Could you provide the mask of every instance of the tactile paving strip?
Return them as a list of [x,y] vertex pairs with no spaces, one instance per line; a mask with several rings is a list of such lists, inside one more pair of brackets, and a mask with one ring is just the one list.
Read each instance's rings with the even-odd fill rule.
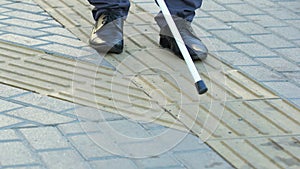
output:
[[[197,135],[237,168],[298,168],[300,160],[299,153],[300,117],[298,109],[252,80],[235,70],[219,61],[217,57],[211,56],[203,63],[197,61],[196,65],[210,89],[208,93],[202,96],[197,95],[192,81],[184,62],[169,52],[157,47],[157,27],[146,19],[153,17],[149,14],[143,13],[139,15],[132,15],[128,19],[125,26],[126,36],[126,50],[122,55],[106,55],[106,59],[116,67],[117,71],[87,63],[68,59],[63,57],[48,55],[41,51],[32,50],[6,43],[0,42],[0,76],[1,82],[41,93],[50,96],[94,107],[111,112],[118,113],[133,119],[155,122],[167,126],[183,130],[190,130]],[[91,7],[83,0],[52,1],[36,0],[40,5],[67,28],[85,42],[92,27],[90,12]],[[138,5],[134,11],[139,12]],[[98,58],[86,58],[92,60]]]

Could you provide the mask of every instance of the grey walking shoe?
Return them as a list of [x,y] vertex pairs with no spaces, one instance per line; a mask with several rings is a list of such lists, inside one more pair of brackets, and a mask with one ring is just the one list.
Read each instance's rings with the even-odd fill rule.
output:
[[[197,60],[204,60],[207,56],[208,52],[207,48],[202,42],[196,35],[193,30],[191,26],[191,23],[181,18],[175,16],[174,21],[178,29],[187,48],[189,52],[191,57],[194,61]],[[178,56],[183,59],[183,57],[176,42],[174,37],[173,37],[171,32],[162,15],[158,14],[155,18],[161,29],[160,32],[160,39],[159,43],[161,47],[170,49],[172,51]]]
[[124,19],[115,12],[111,11],[107,11],[107,12],[102,13],[96,22],[91,34],[89,41],[90,46],[97,50],[98,52],[107,53],[114,53],[118,54],[122,53],[124,44],[123,39],[123,31]]

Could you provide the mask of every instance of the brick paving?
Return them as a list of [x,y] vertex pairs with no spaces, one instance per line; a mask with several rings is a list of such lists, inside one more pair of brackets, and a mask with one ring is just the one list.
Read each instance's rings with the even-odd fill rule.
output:
[[[117,148],[138,155],[143,147],[157,143],[139,141],[129,142],[125,138],[123,142],[107,134],[101,135],[103,131],[91,127],[95,119],[87,119],[89,115],[78,116],[78,110],[91,111],[100,111],[102,120],[122,133],[131,137],[144,138],[154,136],[167,130],[173,133],[182,132],[155,124],[145,124],[138,121],[132,121],[122,116],[78,105],[21,89],[0,84],[0,168],[144,168],[148,169],[161,168],[169,169],[186,168],[234,168],[206,144],[201,142],[195,135],[188,134],[177,144],[172,145],[169,151],[152,157],[137,159],[117,155],[96,144],[94,135],[105,136],[107,143],[116,143]],[[195,26],[203,30],[203,35],[200,35],[214,54],[229,64],[245,73],[255,80],[268,87],[297,106],[300,107],[299,85],[299,59],[298,55],[300,38],[298,33],[300,29],[297,23],[300,19],[298,9],[300,4],[297,0],[285,2],[266,0],[243,1],[237,0],[223,1],[215,0],[205,2],[195,21]],[[13,43],[32,49],[42,50],[48,53],[74,58],[84,58],[95,54],[87,45],[54,20],[32,0],[19,1],[3,0],[0,4],[0,37],[1,41]],[[235,145],[234,151],[247,153],[244,144],[257,145],[267,145],[271,143],[265,138],[255,138],[251,140],[228,139],[223,141],[222,146]],[[288,140],[283,141],[280,137],[270,138],[276,150],[286,148],[285,152],[297,152],[289,149],[292,142],[295,149],[299,149],[299,132],[292,137],[292,141]],[[277,167],[288,166],[295,168],[299,167],[299,152],[295,154],[289,154],[294,158],[286,160],[284,156],[273,158],[278,160]],[[151,1],[142,1],[134,0],[134,4],[155,13],[157,9]],[[260,102],[249,102],[248,104],[259,109]],[[249,166],[255,167],[255,161],[250,161]],[[277,154],[266,146],[264,150]],[[280,107],[280,103],[275,100],[274,104]],[[165,143],[163,139],[159,144],[164,145]],[[297,126],[288,130],[297,130]],[[104,65],[112,66],[105,61]],[[264,154],[258,154],[262,159]],[[266,165],[272,166],[272,161]],[[231,107],[238,106],[233,103]],[[278,142],[283,144],[277,146]]]
[[[203,5],[194,21],[194,26],[202,29],[197,33],[207,45],[210,51],[221,59],[259,82],[274,91],[282,97],[287,99],[299,107],[299,99],[300,87],[299,80],[294,77],[299,77],[300,70],[299,65],[299,45],[300,31],[299,26],[300,16],[297,10],[300,4],[297,0],[293,0],[286,2],[282,2],[274,0],[252,1],[233,0],[229,1],[214,0],[212,1],[203,1]],[[152,1],[145,1],[133,0],[133,4],[137,5],[146,11],[155,14],[158,9]],[[267,74],[262,77],[256,74]],[[292,89],[294,94],[289,94]]]
[[[78,109],[82,109],[81,106],[70,103],[2,84],[1,83],[0,94],[0,117],[1,121],[0,126],[0,168],[93,168],[164,168],[168,169],[201,167],[206,168],[215,164],[220,168],[232,168],[227,162],[205,144],[200,142],[197,137],[189,134],[181,141],[179,145],[172,145],[173,150],[151,157],[139,159],[128,158],[113,154],[109,150],[105,151],[101,146],[97,145],[82,128],[83,123],[74,112]],[[2,10],[0,21],[0,39],[3,41],[17,44],[29,48],[46,51],[48,53],[62,55],[66,57],[79,58],[88,56],[96,53],[90,53],[91,49],[72,34],[56,22],[31,0],[21,1],[7,1],[1,1],[0,9]],[[146,136],[150,137],[153,132],[160,130],[173,130],[157,125],[149,125],[137,123],[128,126],[128,120],[121,116],[103,112],[107,117],[106,122],[114,124],[122,124],[123,129],[127,130],[127,134],[135,130],[139,131],[134,135],[141,137]],[[196,160],[202,156],[206,158],[208,152],[211,158],[203,163]],[[118,142],[113,138],[106,138],[110,142]],[[195,161],[189,161],[188,158],[193,158]],[[197,152],[197,158],[192,154]],[[107,63],[103,64],[107,66],[111,66]],[[123,148],[129,147],[124,144]],[[100,111],[91,109],[90,111]]]
[[[90,121],[83,122],[73,113],[77,109],[89,109],[89,111],[100,111],[95,109],[82,107],[81,106],[40,95],[17,88],[1,85],[1,92],[0,100],[1,104],[0,117],[1,121],[0,130],[0,160],[2,168],[103,168],[168,168],[172,169],[179,168],[208,168],[214,164],[220,168],[233,168],[205,144],[200,142],[199,138],[189,134],[180,141],[178,145],[173,145],[171,150],[153,157],[143,158],[138,159],[132,158],[128,158],[113,154],[97,145],[87,133],[82,126]],[[134,133],[134,137],[149,137],[155,133],[159,133],[165,130],[173,130],[162,126],[153,124],[143,124],[136,122],[131,122],[121,116],[103,112],[102,116],[105,116],[105,123],[117,127],[121,125],[119,129],[123,130],[126,134]],[[112,138],[105,138],[110,142],[115,142],[119,141]],[[196,161],[200,158],[209,158],[208,160],[200,161]],[[126,149],[128,143],[123,145]],[[188,159],[194,159],[192,162]]]

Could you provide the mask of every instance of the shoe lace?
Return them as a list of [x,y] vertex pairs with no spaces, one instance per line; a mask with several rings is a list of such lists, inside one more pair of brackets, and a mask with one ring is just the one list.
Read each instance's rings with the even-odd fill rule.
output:
[[103,12],[99,18],[98,17],[98,22],[96,23],[96,27],[94,29],[93,33],[95,33],[100,29],[101,29],[102,26],[107,24],[111,22],[112,22],[120,17],[117,12],[116,12],[112,10],[108,10],[108,11]]
[[104,24],[104,25],[115,20],[119,17],[120,17],[116,12],[112,10],[110,10],[103,12],[102,16],[103,14],[104,18],[103,16],[102,24]]

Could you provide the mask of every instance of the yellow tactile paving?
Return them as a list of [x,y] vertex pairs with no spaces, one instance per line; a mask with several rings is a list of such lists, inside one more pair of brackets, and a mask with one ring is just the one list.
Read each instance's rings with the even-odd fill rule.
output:
[[[103,67],[96,66],[91,64],[79,62],[65,58],[46,54],[44,52],[40,51],[25,49],[19,46],[2,42],[0,42],[0,48],[5,49],[6,50],[0,51],[1,64],[0,69],[0,76],[1,82],[41,93],[47,95],[90,106],[97,107],[112,112],[121,113],[124,115],[130,116],[134,115],[138,117],[141,110],[151,111],[153,113],[143,115],[139,119],[147,120],[152,118],[167,124],[174,124],[174,119],[161,108],[159,106],[156,101],[152,99],[142,90],[132,84],[128,79],[121,76],[113,70]],[[178,123],[178,128],[182,128],[182,124]],[[9,55],[8,57],[6,51],[10,51]],[[155,118],[159,115],[160,120]],[[127,99],[128,96],[130,100]]]
[[[126,23],[125,50],[121,55],[109,55],[105,58],[116,67],[117,71],[91,64],[68,59],[58,56],[49,55],[41,51],[37,51],[2,42],[0,44],[0,78],[1,82],[41,93],[50,96],[94,107],[114,113],[118,113],[133,119],[153,122],[182,130],[189,130],[205,141],[214,149],[234,166],[238,168],[295,168],[299,162],[299,138],[300,132],[299,123],[300,115],[298,109],[238,71],[223,63],[211,54],[204,63],[196,62],[196,66],[209,87],[209,92],[201,96],[197,95],[196,90],[184,62],[169,52],[158,47],[158,29],[149,18],[154,18],[150,14],[144,13],[135,5],[131,12],[141,12],[141,15],[130,15]],[[91,6],[84,0],[52,1],[36,0],[40,5],[67,28],[82,40],[86,42],[93,22],[89,12]]]
[[288,168],[291,169],[295,169],[299,168],[300,154],[299,143],[299,139],[293,136],[287,137],[273,137],[237,139],[226,140],[218,141],[208,141],[208,144],[215,148],[219,153],[224,155],[235,167],[240,168],[279,168],[284,169]]

